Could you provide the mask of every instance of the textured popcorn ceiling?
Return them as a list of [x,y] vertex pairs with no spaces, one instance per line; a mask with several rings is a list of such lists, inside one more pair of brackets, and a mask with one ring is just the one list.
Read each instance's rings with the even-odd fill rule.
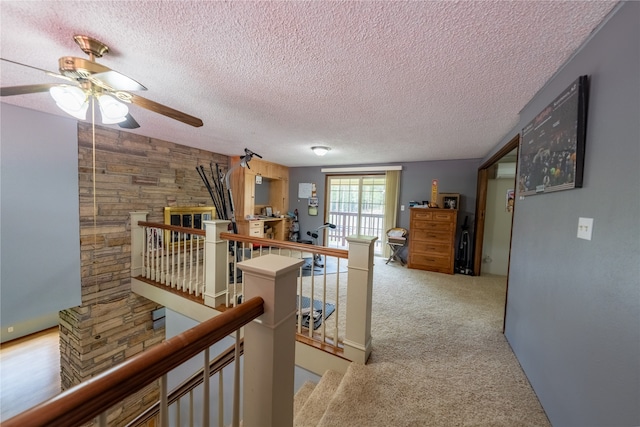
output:
[[[201,118],[205,125],[198,129],[134,106],[130,110],[141,127],[133,132],[229,155],[241,155],[245,146],[268,160],[290,166],[334,165],[473,158],[483,158],[517,123],[519,111],[582,44],[615,5],[616,1],[417,1],[335,2],[93,1],[1,1],[1,57],[56,72],[59,56],[86,57],[73,40],[73,34],[89,35],[106,43],[112,51],[97,61],[142,83],[149,90],[138,94]],[[1,62],[0,84],[6,86],[60,81],[35,70]],[[64,116],[47,93],[1,98],[4,102]],[[328,145],[333,151],[319,159],[309,149],[314,145]]]

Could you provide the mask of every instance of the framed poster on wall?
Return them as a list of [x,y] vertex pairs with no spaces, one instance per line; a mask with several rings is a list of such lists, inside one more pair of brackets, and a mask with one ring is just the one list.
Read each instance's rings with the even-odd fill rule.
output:
[[580,76],[550,104],[522,129],[520,148],[518,154],[518,195],[522,196],[538,194],[582,187],[586,131],[588,94],[588,76]]

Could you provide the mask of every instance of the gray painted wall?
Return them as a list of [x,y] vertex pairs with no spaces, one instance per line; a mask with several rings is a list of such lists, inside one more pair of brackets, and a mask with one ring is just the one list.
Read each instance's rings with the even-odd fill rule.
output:
[[[640,426],[640,96],[640,2],[627,2],[617,12],[530,102],[522,112],[520,123],[496,148],[501,147],[577,77],[586,74],[591,76],[584,182],[584,188],[532,196],[516,201],[515,207],[506,322],[506,336],[554,426]],[[595,218],[591,242],[576,238],[579,217]]]
[[[2,341],[17,338],[57,324],[58,311],[80,304],[80,274],[77,121],[3,104],[0,110],[2,124],[1,131],[0,206],[0,285]],[[14,328],[13,334],[8,333],[9,326]]]
[[[473,226],[476,198],[477,169],[480,164],[480,159],[465,160],[395,163],[386,163],[378,165],[360,165],[340,166],[341,168],[354,167],[389,165],[402,166],[400,189],[400,195],[401,205],[405,205],[405,210],[398,212],[398,227],[409,228],[409,201],[413,200],[417,201],[430,200],[432,179],[438,179],[440,192],[461,193],[461,204],[458,217],[459,225],[464,221],[465,216],[469,216],[469,226]],[[325,210],[325,177],[330,174],[321,172],[321,167],[289,168],[290,212],[297,208],[299,212],[300,227],[302,238],[306,237],[306,232],[314,229],[323,224],[324,220],[323,214]],[[298,199],[298,183],[315,183],[317,188],[317,194],[319,201],[318,216],[308,216],[307,211],[307,199]]]

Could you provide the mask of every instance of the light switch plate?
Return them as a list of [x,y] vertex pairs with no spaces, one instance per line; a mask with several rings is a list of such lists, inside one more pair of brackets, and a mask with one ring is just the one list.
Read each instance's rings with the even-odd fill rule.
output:
[[587,240],[591,240],[592,236],[593,222],[593,218],[587,218],[579,217],[579,222],[578,226],[577,237],[583,239]]

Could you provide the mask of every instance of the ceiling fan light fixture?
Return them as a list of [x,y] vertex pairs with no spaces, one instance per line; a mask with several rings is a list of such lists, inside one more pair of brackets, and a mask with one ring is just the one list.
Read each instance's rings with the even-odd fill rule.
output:
[[81,88],[74,86],[60,85],[51,87],[49,91],[52,97],[56,102],[57,106],[68,114],[81,120],[85,120],[88,107],[88,96]]
[[113,124],[125,121],[129,112],[128,106],[110,95],[104,94],[98,95],[98,101],[102,117],[103,124]]
[[312,151],[318,156],[323,156],[327,154],[331,149],[330,147],[322,146],[313,146],[315,147],[311,147]]

